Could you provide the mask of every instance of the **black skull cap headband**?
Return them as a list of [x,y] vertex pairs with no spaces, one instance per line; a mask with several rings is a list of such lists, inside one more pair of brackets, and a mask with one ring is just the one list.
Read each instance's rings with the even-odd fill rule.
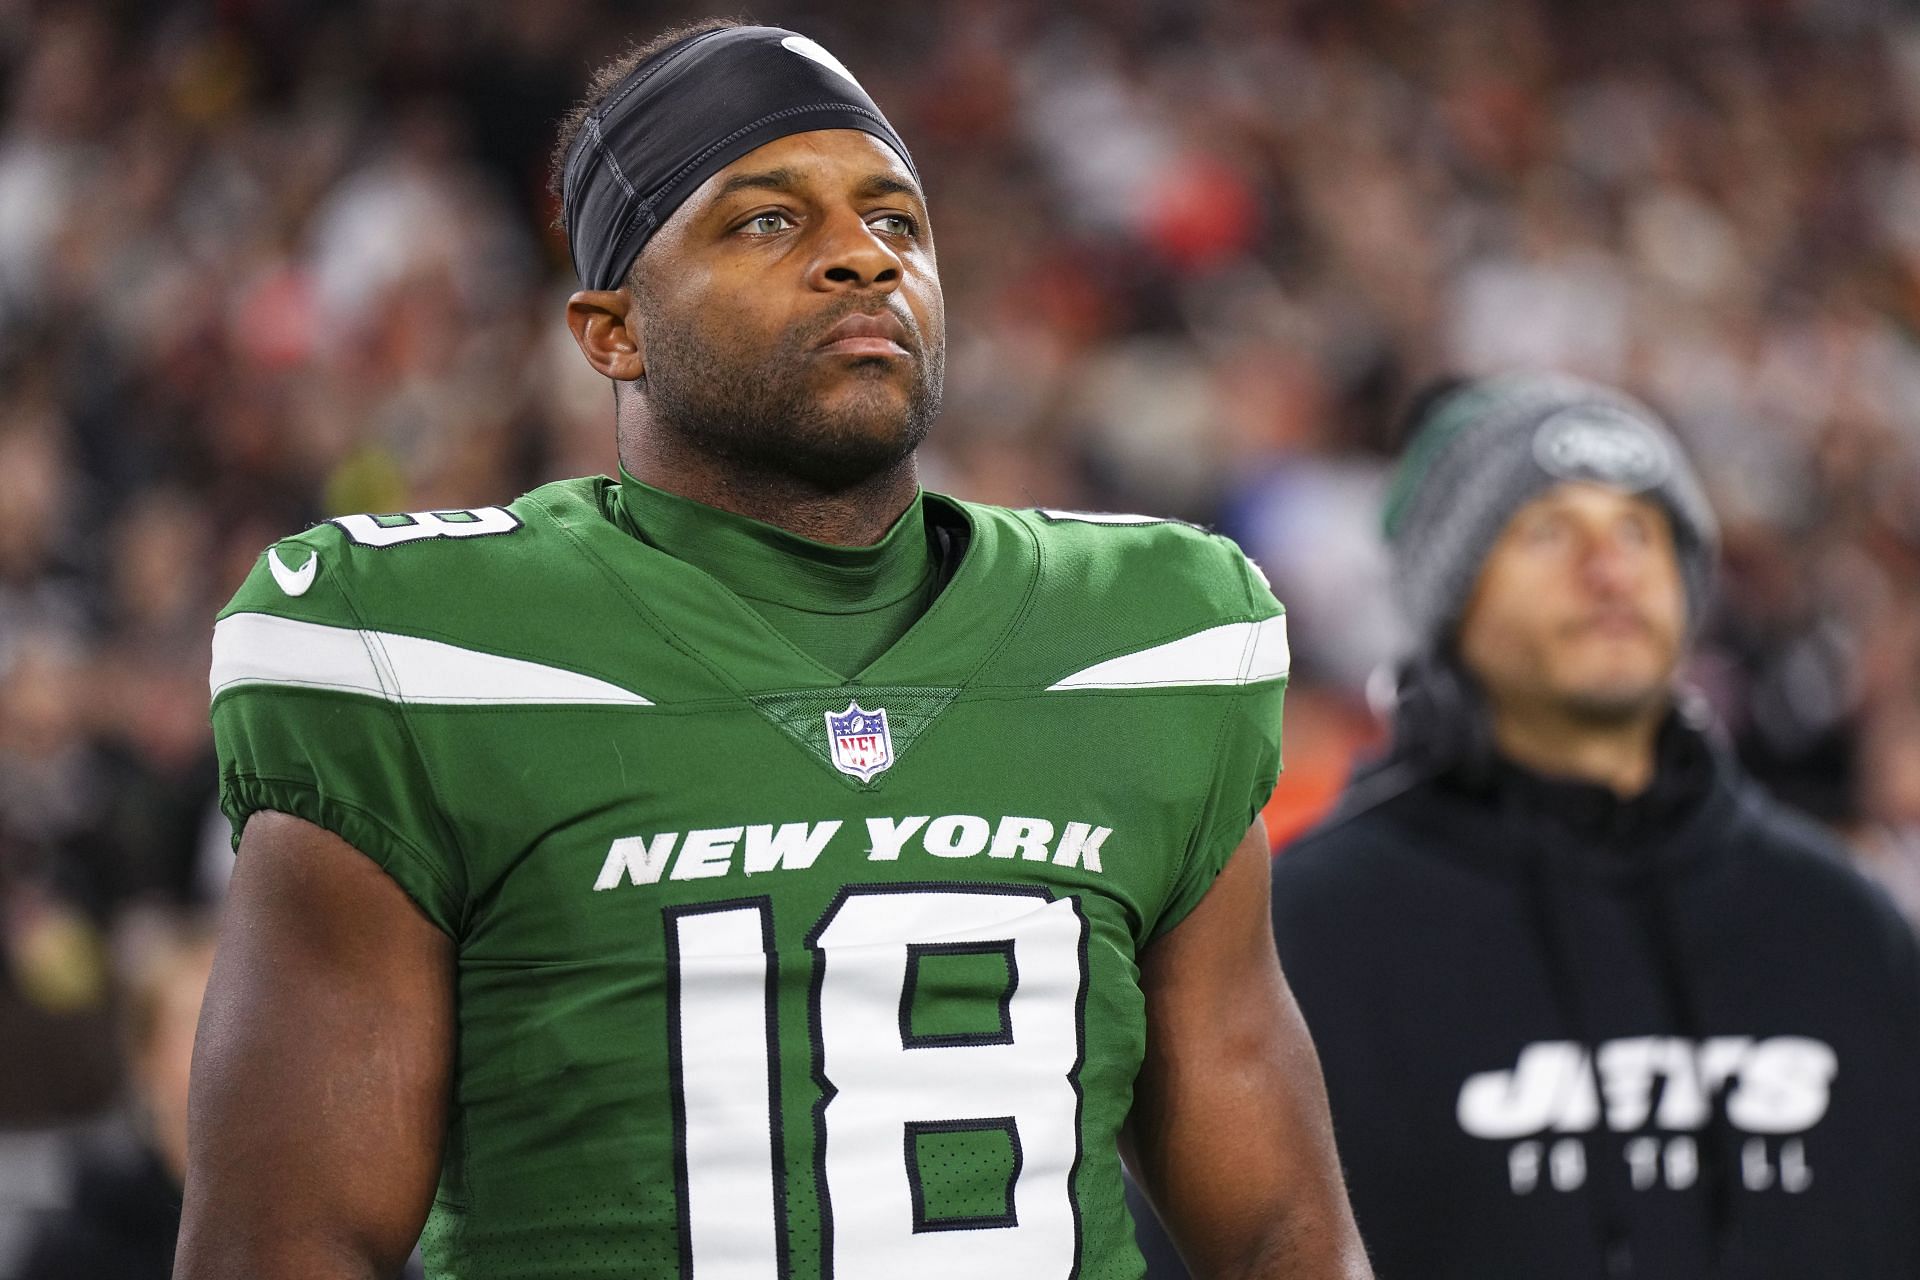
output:
[[861,86],[834,56],[810,38],[776,27],[742,26],[706,32],[673,45],[635,68],[588,117],[565,158],[562,187],[563,214],[575,270],[585,289],[618,289],[651,234],[707,179],[751,150],[791,133],[856,128],[882,140],[919,178],[907,147]]

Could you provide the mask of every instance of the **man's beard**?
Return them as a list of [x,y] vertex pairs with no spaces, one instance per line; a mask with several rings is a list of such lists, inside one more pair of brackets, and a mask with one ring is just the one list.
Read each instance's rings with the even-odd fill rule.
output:
[[1664,635],[1644,613],[1636,610],[1634,620],[1658,650],[1651,665],[1635,674],[1620,672],[1573,681],[1559,692],[1562,711],[1574,721],[1596,729],[1618,728],[1663,713],[1673,700],[1673,673],[1679,661],[1678,637]]
[[1586,688],[1564,694],[1560,700],[1562,712],[1575,722],[1597,729],[1618,728],[1664,712],[1673,698],[1671,681],[1664,678],[1656,682],[1601,688]]
[[912,378],[904,406],[900,405],[884,361],[863,362],[845,373],[839,405],[831,408],[823,404],[810,378],[814,349],[827,331],[858,308],[846,306],[805,331],[790,332],[771,354],[750,356],[718,347],[692,326],[649,322],[646,393],[654,421],[713,455],[757,475],[789,478],[828,493],[850,488],[901,463],[923,442],[939,409],[943,389],[944,352],[942,335],[921,333],[903,307],[893,309],[915,338]]

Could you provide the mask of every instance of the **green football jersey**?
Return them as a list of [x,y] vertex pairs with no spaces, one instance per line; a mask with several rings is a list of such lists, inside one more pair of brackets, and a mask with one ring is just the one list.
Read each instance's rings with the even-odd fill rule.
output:
[[476,1280],[1139,1277],[1116,1149],[1147,1035],[1137,957],[1200,901],[1272,789],[1288,653],[1281,607],[1233,543],[1178,522],[982,507],[927,495],[970,531],[953,577],[910,630],[850,681],[817,665],[710,575],[635,538],[611,518],[617,486],[600,477],[546,485],[505,508],[336,519],[271,547],[215,627],[212,682],[222,804],[237,831],[260,808],[293,814],[336,832],[378,863],[458,947],[454,1115],[424,1245],[431,1275]]

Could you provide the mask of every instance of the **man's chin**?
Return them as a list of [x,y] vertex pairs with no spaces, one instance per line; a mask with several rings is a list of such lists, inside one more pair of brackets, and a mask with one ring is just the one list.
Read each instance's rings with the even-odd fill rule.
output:
[[884,382],[861,387],[839,388],[839,393],[823,396],[803,427],[803,437],[794,441],[796,454],[809,456],[819,467],[845,472],[857,480],[890,467],[915,451],[928,433],[932,415],[920,411],[911,393]]
[[1564,690],[1560,702],[1574,719],[1599,727],[1623,725],[1664,714],[1671,701],[1671,689],[1665,678],[1657,681],[1639,680],[1596,681]]
[[865,360],[848,363],[815,394],[816,411],[823,420],[846,422],[849,426],[866,422],[877,426],[890,419],[897,422],[910,415],[915,395],[914,383],[895,362]]
[[843,406],[840,413],[824,413],[805,425],[809,428],[787,438],[777,446],[778,468],[819,488],[831,490],[853,487],[895,467],[915,451],[925,434],[925,428],[895,406]]

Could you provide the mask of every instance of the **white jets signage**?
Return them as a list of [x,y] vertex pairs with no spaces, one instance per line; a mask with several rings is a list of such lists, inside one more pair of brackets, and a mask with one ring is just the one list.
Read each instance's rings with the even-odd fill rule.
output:
[[1577,1135],[1602,1129],[1635,1135],[1625,1143],[1624,1153],[1636,1191],[1661,1186],[1683,1191],[1699,1179],[1700,1152],[1696,1134],[1708,1127],[1717,1101],[1730,1125],[1742,1134],[1739,1176],[1750,1191],[1805,1192],[1812,1180],[1803,1136],[1827,1114],[1838,1057],[1827,1043],[1807,1037],[1713,1037],[1702,1041],[1650,1036],[1605,1041],[1591,1059],[1583,1046],[1566,1040],[1526,1044],[1513,1067],[1470,1075],[1459,1091],[1455,1115],[1463,1131],[1476,1138],[1512,1142],[1508,1160],[1511,1190],[1526,1195],[1542,1187],[1571,1192],[1586,1184],[1588,1147]]

